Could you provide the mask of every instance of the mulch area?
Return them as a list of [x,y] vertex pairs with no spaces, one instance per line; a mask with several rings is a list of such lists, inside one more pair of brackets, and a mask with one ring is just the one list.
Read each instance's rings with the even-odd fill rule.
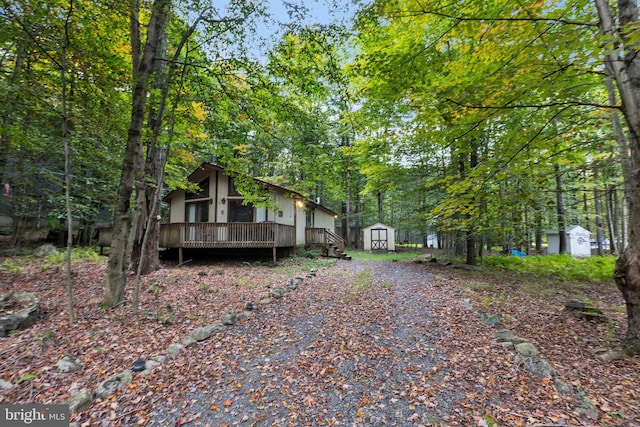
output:
[[[578,296],[574,288],[553,282],[534,299],[526,291],[529,280],[514,276],[459,270],[431,263],[342,261],[320,268],[316,276],[305,280],[297,290],[258,310],[237,325],[183,351],[182,355],[159,367],[149,377],[135,377],[132,384],[107,399],[97,399],[89,410],[72,417],[76,425],[196,425],[200,426],[411,425],[548,425],[640,425],[640,359],[605,362],[598,356],[619,344],[626,326],[625,315],[613,309],[623,303],[612,284],[584,284]],[[0,339],[0,378],[13,383],[33,375],[0,396],[0,403],[60,403],[82,387],[92,390],[99,381],[130,367],[135,359],[163,353],[169,344],[179,341],[197,327],[219,321],[221,313],[242,311],[246,301],[259,301],[290,278],[305,273],[304,266],[292,261],[289,269],[277,270],[255,263],[208,264],[166,268],[143,279],[142,320],[135,322],[128,307],[105,311],[99,308],[104,282],[104,263],[80,264],[74,268],[77,323],[70,327],[66,320],[63,270],[35,265],[24,267],[21,273],[0,273],[0,290],[35,290],[44,306],[44,318],[28,330]],[[549,379],[533,376],[514,360],[515,352],[498,345],[491,335],[503,326],[530,340],[554,368],[558,377],[587,396],[599,408],[598,422],[576,413],[576,399],[558,393]],[[609,319],[605,322],[586,322],[563,311],[563,302],[570,297],[585,297],[600,303]],[[54,365],[65,354],[80,358],[86,367],[76,374],[58,374]],[[484,312],[499,314],[504,324],[498,327],[484,325],[462,304],[465,299]]]

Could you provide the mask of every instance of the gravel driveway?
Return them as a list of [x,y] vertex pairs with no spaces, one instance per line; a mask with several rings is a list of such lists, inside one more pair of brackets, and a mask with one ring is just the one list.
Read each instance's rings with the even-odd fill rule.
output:
[[298,289],[272,304],[261,306],[254,316],[244,320],[234,327],[186,350],[184,356],[175,361],[192,377],[189,389],[174,391],[171,398],[156,406],[152,421],[154,425],[175,425],[179,419],[183,425],[220,426],[266,426],[375,425],[394,426],[439,424],[447,419],[459,396],[458,391],[446,386],[447,376],[442,356],[436,347],[442,329],[429,314],[435,300],[429,297],[435,278],[417,264],[383,261],[339,261],[333,266],[319,271],[316,277],[306,279]]

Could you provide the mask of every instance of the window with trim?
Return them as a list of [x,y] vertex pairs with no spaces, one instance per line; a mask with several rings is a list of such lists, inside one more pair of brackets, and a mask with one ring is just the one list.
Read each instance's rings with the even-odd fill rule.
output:
[[194,192],[187,191],[185,197],[187,200],[192,199],[205,198],[209,197],[209,178],[207,178],[199,183],[198,186],[199,186],[199,190]]
[[229,182],[228,195],[231,196],[242,196],[242,195],[237,189],[234,182],[233,178],[229,177]]

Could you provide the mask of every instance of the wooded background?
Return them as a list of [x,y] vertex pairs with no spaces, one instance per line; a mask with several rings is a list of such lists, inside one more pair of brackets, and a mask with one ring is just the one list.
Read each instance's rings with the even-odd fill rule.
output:
[[[288,17],[270,16],[268,2],[245,0],[218,2],[165,0],[144,1],[4,0],[0,1],[0,180],[3,184],[2,211],[13,219],[12,244],[19,246],[32,226],[71,231],[70,217],[78,223],[85,242],[98,222],[113,220],[115,237],[109,262],[110,280],[124,280],[122,272],[128,265],[127,240],[133,235],[133,250],[142,251],[144,231],[156,229],[161,197],[168,190],[188,186],[184,178],[201,162],[214,160],[240,176],[254,176],[308,195],[341,214],[340,230],[356,246],[359,228],[380,221],[397,228],[399,241],[422,242],[429,231],[437,232],[441,243],[473,265],[482,248],[518,249],[530,253],[543,251],[544,232],[578,224],[591,231],[597,243],[610,239],[612,253],[640,251],[639,172],[633,166],[640,157],[640,68],[637,50],[640,39],[637,1],[584,0],[515,2],[502,0],[460,2],[418,1],[325,2],[336,21],[315,25],[304,2],[284,2]],[[640,278],[627,268],[636,255],[629,255],[619,264],[618,274],[640,294]],[[249,203],[262,201],[247,185],[245,192]]]

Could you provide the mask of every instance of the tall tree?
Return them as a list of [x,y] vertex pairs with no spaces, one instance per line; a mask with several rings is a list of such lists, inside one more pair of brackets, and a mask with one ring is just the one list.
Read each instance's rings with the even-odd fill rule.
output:
[[637,0],[618,0],[617,5],[617,21],[607,0],[594,0],[599,15],[601,32],[606,38],[605,50],[606,48],[605,62],[608,73],[614,78],[621,101],[621,108],[629,134],[632,169],[633,173],[629,203],[629,242],[616,263],[615,281],[626,301],[628,325],[625,341],[625,350],[631,354],[640,354],[640,166],[640,45],[637,38],[639,21]]
[[146,41],[142,44],[140,6],[139,1],[132,1],[130,11],[130,29],[133,72],[133,81],[131,115],[126,147],[124,154],[114,213],[113,234],[108,262],[107,279],[103,301],[104,306],[113,307],[122,301],[126,283],[126,272],[128,268],[130,252],[130,235],[132,223],[130,203],[136,176],[141,177],[142,171],[142,133],[147,95],[152,74],[154,70],[153,63],[164,24],[171,12],[171,0],[154,0],[146,32]]

